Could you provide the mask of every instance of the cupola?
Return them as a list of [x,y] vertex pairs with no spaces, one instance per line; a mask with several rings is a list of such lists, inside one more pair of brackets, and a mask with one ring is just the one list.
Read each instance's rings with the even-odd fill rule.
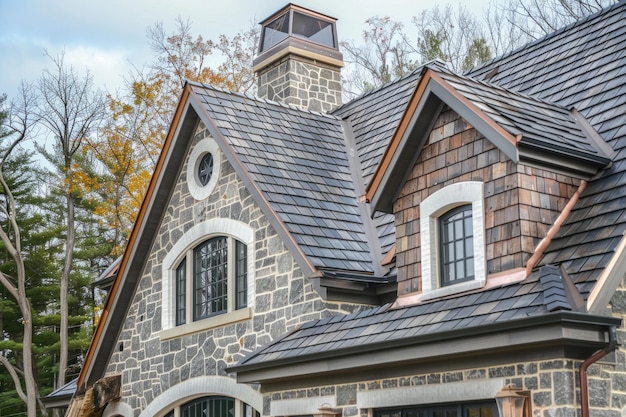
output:
[[342,55],[338,48],[336,25],[336,19],[293,4],[289,4],[261,22],[262,28],[258,53],[253,63],[258,82],[258,95],[263,98],[292,104],[315,111],[329,111],[341,104],[341,84],[340,71],[344,64]]

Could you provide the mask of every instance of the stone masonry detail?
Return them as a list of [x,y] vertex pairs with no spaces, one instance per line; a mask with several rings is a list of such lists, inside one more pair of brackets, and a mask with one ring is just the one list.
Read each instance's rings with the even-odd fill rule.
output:
[[[517,387],[530,391],[533,417],[575,417],[580,414],[579,370],[581,362],[567,359],[549,360],[512,363],[469,369],[462,369],[411,375],[391,378],[366,380],[356,383],[330,384],[311,388],[304,386],[282,391],[268,392],[264,394],[264,415],[270,415],[271,402],[298,398],[315,402],[316,398],[334,397],[336,406],[343,417],[355,416],[364,417],[372,417],[371,409],[358,407],[357,394],[381,392],[388,390],[409,388],[408,397],[405,404],[397,405],[397,408],[435,404],[420,391],[422,387],[445,386],[445,384],[461,383],[479,384],[500,378],[504,384],[513,384]],[[616,381],[614,370],[624,365],[607,360],[594,365],[589,369],[590,377],[590,411],[592,417],[620,417],[624,405],[624,381]],[[485,402],[494,399],[485,397]]]
[[[350,313],[365,307],[359,305],[327,302],[321,299],[301,271],[273,228],[223,155],[220,177],[215,189],[207,199],[197,202],[189,193],[185,178],[186,166],[182,167],[180,177],[173,191],[151,251],[117,343],[118,348],[110,360],[107,373],[122,373],[123,399],[137,414],[162,393],[178,383],[195,377],[216,375],[227,376],[225,368],[236,363],[247,354],[291,330],[301,323],[333,315]],[[161,262],[179,238],[193,226],[206,219],[229,218],[247,224],[255,230],[254,248],[255,260],[254,306],[252,319],[167,339],[161,339],[161,301],[162,275]],[[209,134],[201,125],[192,141],[192,146]]]
[[485,189],[485,232],[487,275],[523,267],[539,242],[545,235],[580,184],[580,180],[533,167],[516,164],[451,109],[445,108],[439,116],[394,206],[396,230],[398,279],[398,295],[421,291],[420,218],[419,203],[434,192],[454,183],[465,181],[483,181]]
[[290,55],[259,71],[258,78],[258,97],[294,105],[308,110],[320,112],[328,112],[342,104],[340,69],[329,65],[325,65],[318,62],[313,63],[306,59]]

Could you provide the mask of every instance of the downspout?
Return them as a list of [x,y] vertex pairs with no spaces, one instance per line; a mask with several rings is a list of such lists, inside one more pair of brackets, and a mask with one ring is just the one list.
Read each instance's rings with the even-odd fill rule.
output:
[[617,346],[616,333],[616,328],[613,326],[609,328],[609,345],[605,348],[596,352],[582,363],[580,369],[580,384],[581,406],[581,417],[589,417],[589,395],[588,388],[587,369],[593,364],[606,356],[615,350]]

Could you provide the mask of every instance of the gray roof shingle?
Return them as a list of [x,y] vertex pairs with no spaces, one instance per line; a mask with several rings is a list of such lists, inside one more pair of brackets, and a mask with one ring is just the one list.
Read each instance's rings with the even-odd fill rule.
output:
[[[624,198],[626,192],[626,56],[626,2],[620,2],[614,5],[505,56],[494,60],[479,68],[470,71],[467,75],[472,78],[481,79],[491,71],[497,68],[497,73],[489,82],[515,91],[558,104],[565,108],[576,108],[616,152],[611,166],[604,170],[601,176],[590,181],[571,214],[546,252],[541,264],[562,263],[583,294],[587,296],[592,289],[601,271],[607,266],[612,254],[626,229],[626,206]],[[580,265],[592,258],[589,269],[581,269]]]
[[255,183],[260,189],[305,254],[316,267],[369,273],[373,271],[371,251],[367,240],[350,169],[341,123],[336,117],[319,113],[303,111],[293,107],[226,92],[198,84],[192,84],[193,90]]

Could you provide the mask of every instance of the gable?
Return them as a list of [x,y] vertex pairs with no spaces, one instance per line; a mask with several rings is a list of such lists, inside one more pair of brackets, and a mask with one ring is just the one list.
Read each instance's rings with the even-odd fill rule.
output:
[[367,197],[373,204],[374,209],[389,212],[398,192],[398,178],[406,179],[406,174],[415,161],[430,132],[434,119],[444,104],[452,108],[484,135],[515,163],[523,162],[563,174],[588,178],[610,163],[609,153],[610,149],[599,136],[577,112],[524,95],[454,74],[436,62],[426,66],[403,117],[368,188]]

